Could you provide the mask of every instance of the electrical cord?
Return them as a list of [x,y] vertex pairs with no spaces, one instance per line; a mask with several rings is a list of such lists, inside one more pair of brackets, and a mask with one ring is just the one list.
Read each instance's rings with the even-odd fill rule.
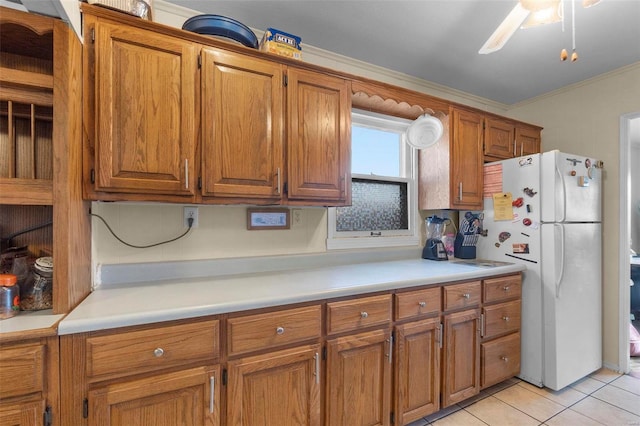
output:
[[147,245],[136,245],[126,242],[115,233],[110,226],[102,216],[95,214],[90,211],[89,214],[90,216],[94,216],[100,219],[104,224],[113,236],[121,243],[129,247],[136,248],[140,249],[149,248],[173,242],[187,235],[191,231],[194,219],[192,218],[188,218],[188,229],[182,234],[172,239],[160,242]]

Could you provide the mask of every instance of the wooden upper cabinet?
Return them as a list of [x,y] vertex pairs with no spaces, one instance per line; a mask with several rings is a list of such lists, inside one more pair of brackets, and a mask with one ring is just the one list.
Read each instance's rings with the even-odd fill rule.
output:
[[483,117],[481,113],[465,110],[452,108],[451,133],[451,184],[449,188],[451,196],[451,208],[458,209],[483,209]]
[[506,159],[514,157],[515,147],[515,128],[513,123],[492,118],[487,118],[485,121],[484,134],[484,155],[501,159]]
[[518,126],[515,131],[516,149],[519,151],[514,154],[517,156],[524,156],[541,152],[541,142],[540,129],[531,127]]
[[202,83],[202,117],[203,125],[202,192],[202,196],[261,199],[271,203],[278,203],[282,197],[284,180],[283,131],[284,103],[283,66],[274,62],[249,57],[230,52],[205,48],[203,52]]
[[96,191],[193,196],[195,192],[196,88],[198,45],[151,31],[99,20],[85,14],[85,49],[89,50],[85,64],[85,73],[90,74],[94,65],[94,84],[95,98],[86,125],[90,135],[95,128],[95,171],[93,177]]
[[301,69],[289,68],[287,96],[289,120],[288,125],[288,199],[292,201],[317,201],[323,205],[349,205],[351,201],[350,145],[351,135],[351,99],[350,82],[347,80]]

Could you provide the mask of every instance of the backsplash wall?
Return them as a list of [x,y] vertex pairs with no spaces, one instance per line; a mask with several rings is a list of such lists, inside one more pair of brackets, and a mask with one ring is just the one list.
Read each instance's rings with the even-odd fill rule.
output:
[[[220,206],[198,205],[199,226],[177,241],[146,249],[129,248],[116,240],[98,218],[92,218],[92,259],[94,265],[120,263],[154,262],[289,254],[317,253],[326,251],[326,208],[310,208],[300,209],[300,224],[293,224],[289,230],[256,230],[250,231],[246,229],[246,206]],[[119,237],[134,245],[146,245],[174,238],[187,230],[183,226],[183,205],[156,203],[110,203],[92,202],[92,212],[103,217]]]

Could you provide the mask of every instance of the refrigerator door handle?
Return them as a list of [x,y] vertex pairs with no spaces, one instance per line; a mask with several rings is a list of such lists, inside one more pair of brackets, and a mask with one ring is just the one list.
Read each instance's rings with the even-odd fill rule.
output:
[[560,230],[560,244],[559,248],[560,254],[560,271],[559,275],[556,275],[556,281],[555,285],[556,291],[556,298],[560,298],[560,288],[563,278],[564,273],[565,255],[565,237],[564,226],[561,224],[554,224],[554,228],[557,230]]
[[562,191],[562,217],[556,222],[564,222],[566,218],[566,190],[565,186],[564,177],[561,172],[557,164],[555,166],[555,171],[557,175],[558,179],[556,187]]

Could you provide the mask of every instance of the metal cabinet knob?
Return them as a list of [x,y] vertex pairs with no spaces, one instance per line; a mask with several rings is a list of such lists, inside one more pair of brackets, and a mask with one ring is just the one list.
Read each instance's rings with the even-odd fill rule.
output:
[[426,306],[426,302],[425,301],[421,301],[418,303],[421,308],[424,308]]
[[502,356],[499,358],[505,362],[508,362],[509,358],[508,360],[508,357],[504,356]]
[[276,328],[276,332],[278,335],[282,335],[284,332],[285,331],[283,327],[278,327]]
[[510,319],[511,318],[507,316],[503,316],[502,318],[503,320],[508,322]]
[[157,357],[162,357],[164,354],[164,350],[162,348],[158,347],[153,352],[154,356]]
[[470,295],[469,293],[465,293],[461,295],[463,296],[462,297],[466,299],[470,299]]
[[508,286],[504,286],[503,289],[505,292],[509,291],[510,289],[510,287]]
[[368,317],[368,313],[366,311],[362,311],[360,315],[363,319]]

